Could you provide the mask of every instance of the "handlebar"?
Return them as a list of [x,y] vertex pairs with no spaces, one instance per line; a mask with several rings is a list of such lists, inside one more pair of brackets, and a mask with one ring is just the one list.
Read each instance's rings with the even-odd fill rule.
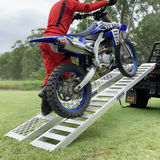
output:
[[74,17],[74,19],[83,19],[90,16],[93,16],[95,20],[98,20],[102,17],[108,13],[104,12],[107,7],[107,5],[106,5],[99,10],[91,13],[81,14],[78,13],[77,16]]

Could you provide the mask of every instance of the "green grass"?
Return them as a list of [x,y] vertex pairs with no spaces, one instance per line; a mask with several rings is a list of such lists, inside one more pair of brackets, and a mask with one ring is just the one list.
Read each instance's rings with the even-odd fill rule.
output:
[[[160,159],[160,106],[159,99],[153,98],[149,100],[148,107],[144,109],[136,108],[122,108],[118,102],[113,106],[105,113],[93,124],[74,141],[68,146],[64,149],[60,149],[55,151],[50,152],[33,146],[29,144],[32,140],[26,140],[19,142],[18,140],[3,136],[7,133],[35,116],[40,113],[40,109],[41,99],[37,95],[39,91],[11,91],[0,91],[0,159],[5,160],[43,160],[41,159],[50,160],[118,160],[155,160]],[[124,104],[124,99],[122,100],[123,106],[128,104]]]
[[42,84],[43,86],[43,81],[37,81],[39,80],[35,81],[21,81],[5,80],[0,80],[0,89],[3,90],[9,90],[7,89],[12,90],[22,90],[26,91],[33,90],[41,90]]

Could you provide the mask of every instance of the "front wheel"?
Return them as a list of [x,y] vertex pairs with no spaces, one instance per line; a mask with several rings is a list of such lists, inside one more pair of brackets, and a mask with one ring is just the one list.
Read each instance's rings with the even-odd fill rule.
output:
[[[124,40],[124,44],[120,43],[115,48],[115,57],[117,65],[120,71],[124,76],[128,77],[132,77],[136,74],[138,66],[138,62],[136,52],[133,46],[130,41],[126,40]],[[128,65],[132,64],[131,65],[131,66]],[[127,46],[127,50],[126,48]]]
[[49,77],[46,89],[48,101],[52,109],[53,110],[60,116],[66,118],[74,118],[82,115],[87,107],[88,107],[91,97],[91,86],[90,82],[82,89],[78,92],[75,92],[74,89],[83,79],[85,75],[85,71],[78,66],[74,64],[70,63],[66,63],[58,66],[53,70]]

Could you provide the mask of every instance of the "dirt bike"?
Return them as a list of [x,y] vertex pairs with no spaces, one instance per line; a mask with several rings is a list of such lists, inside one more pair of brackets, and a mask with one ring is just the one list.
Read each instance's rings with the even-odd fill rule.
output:
[[[109,13],[105,6],[102,8],[94,12],[86,14],[81,14],[81,19],[85,18],[89,16],[93,16],[96,21],[89,26],[85,31],[78,33],[46,37],[31,40],[30,42],[42,42],[49,43],[53,51],[67,56],[78,57],[79,61],[79,65],[68,63],[62,64],[56,67],[51,73],[46,86],[47,101],[55,113],[62,117],[67,118],[74,118],[82,115],[88,106],[90,102],[92,93],[90,81],[93,77],[96,72],[102,72],[112,67],[114,60],[116,61],[117,66],[122,74],[127,77],[131,77],[135,75],[137,70],[138,64],[137,59],[136,52],[132,44],[127,40],[123,40],[120,35],[120,31],[126,31],[128,27],[124,24],[121,24],[113,22]],[[128,67],[127,68],[128,64],[132,64],[132,67]]]

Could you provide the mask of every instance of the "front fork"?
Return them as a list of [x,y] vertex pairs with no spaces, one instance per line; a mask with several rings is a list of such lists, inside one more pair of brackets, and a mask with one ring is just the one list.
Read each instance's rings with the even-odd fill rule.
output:
[[119,41],[123,46],[127,53],[132,57],[132,54],[131,54],[129,49],[122,37],[119,35]]
[[86,75],[80,84],[74,88],[74,91],[77,92],[81,90],[93,77],[97,69],[97,67],[93,66],[92,67],[88,73]]

